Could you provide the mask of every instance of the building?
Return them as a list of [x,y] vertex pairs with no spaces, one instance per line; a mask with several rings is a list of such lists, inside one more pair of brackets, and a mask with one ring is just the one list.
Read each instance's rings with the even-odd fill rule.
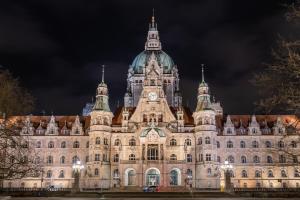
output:
[[102,76],[102,80],[97,88],[95,103],[86,107],[85,116],[28,116],[14,117],[24,125],[20,134],[28,136],[31,146],[37,150],[43,162],[44,173],[41,177],[28,177],[21,180],[9,180],[4,182],[4,187],[45,187],[52,185],[58,187],[71,188],[74,181],[72,167],[73,163],[79,160],[86,166],[81,172],[80,181],[80,187],[89,189],[110,188],[139,187],[155,185],[167,187],[220,188],[224,182],[221,167],[225,160],[232,164],[234,168],[230,171],[232,178],[232,182],[235,187],[299,187],[300,179],[298,159],[295,153],[299,152],[299,136],[297,130],[290,128],[293,123],[298,120],[296,116],[288,115],[224,115],[220,103],[212,102],[208,85],[205,81],[202,67],[202,78],[198,89],[197,108],[193,111],[182,105],[182,98],[179,88],[180,81],[177,67],[171,57],[163,51],[154,17],[152,17],[145,45],[145,50],[136,56],[128,71],[127,90],[124,96],[124,106],[118,107],[114,113],[110,110],[109,101],[109,89],[104,80],[104,70]]

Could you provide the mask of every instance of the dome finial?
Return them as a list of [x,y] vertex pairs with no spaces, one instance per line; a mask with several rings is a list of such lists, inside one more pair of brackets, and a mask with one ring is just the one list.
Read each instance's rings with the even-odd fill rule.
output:
[[155,23],[155,11],[153,7],[153,9],[152,12],[153,10],[152,17],[152,27],[154,27]]
[[204,77],[204,64],[201,64],[202,68],[202,82],[205,82]]
[[104,71],[105,65],[102,65],[102,83],[104,83]]

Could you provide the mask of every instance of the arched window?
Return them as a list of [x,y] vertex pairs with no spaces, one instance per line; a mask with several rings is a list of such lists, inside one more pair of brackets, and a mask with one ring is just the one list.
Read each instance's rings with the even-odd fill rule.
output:
[[205,137],[205,144],[210,144],[210,137]]
[[94,173],[95,176],[99,176],[99,169],[97,168],[95,168]]
[[52,141],[51,140],[48,144],[48,148],[54,148],[54,142]]
[[229,170],[230,177],[234,178],[232,177],[234,177],[234,173],[233,170]]
[[286,159],[284,155],[279,155],[279,163],[286,163]]
[[227,159],[229,163],[234,163],[234,157],[232,155],[228,156],[228,159]]
[[119,154],[115,154],[113,158],[114,163],[115,162],[119,162]]
[[177,160],[177,156],[175,154],[171,154],[170,159],[171,160]]
[[246,144],[245,141],[241,141],[240,144],[240,148],[246,148]]
[[178,174],[177,170],[172,170],[170,173],[170,185],[178,185]]
[[175,140],[174,138],[170,140],[170,146],[176,146],[177,144],[176,138]]
[[79,141],[75,141],[73,144],[73,148],[79,148],[79,145],[80,147]]
[[95,144],[98,145],[99,145],[101,141],[100,138],[101,137],[96,137],[96,139]]
[[256,178],[261,177],[261,171],[257,170],[255,170],[255,176]]
[[95,154],[95,161],[100,161],[100,154]]
[[192,155],[191,154],[187,154],[187,162],[192,162]]
[[242,170],[242,177],[244,178],[248,177],[247,172],[246,170]]
[[227,141],[227,148],[233,148],[233,142],[231,141]]
[[274,177],[273,172],[274,171],[270,170],[268,172],[268,177]]
[[198,145],[202,145],[202,137],[199,137],[198,140]]
[[61,164],[65,164],[65,156],[61,156],[60,161]]
[[108,145],[108,140],[109,139],[105,138],[103,140],[104,145]]
[[227,128],[227,134],[232,134],[232,132],[231,128]]
[[64,178],[64,171],[62,169],[59,174],[59,178]]
[[47,178],[51,178],[52,176],[52,171],[50,170],[48,170],[46,176]]
[[278,144],[279,149],[280,148],[284,148],[284,142],[283,141],[279,141]]
[[241,156],[241,163],[247,163],[246,156]]
[[286,171],[285,170],[281,170],[281,177],[287,177]]
[[191,146],[191,139],[185,139],[185,145],[190,146]]
[[47,164],[53,164],[53,156],[48,156],[47,159]]
[[296,141],[291,141],[290,147],[291,146],[293,148],[297,148],[297,145]]
[[211,168],[208,168],[207,171],[207,175],[210,176],[212,175],[212,171]]
[[74,165],[78,160],[79,162],[79,159],[77,155],[75,155],[74,157],[73,155],[72,162]]
[[113,174],[113,178],[119,178],[119,170],[118,169],[114,169]]
[[258,142],[257,141],[253,141],[252,144],[253,149],[254,148],[258,148],[259,146]]
[[36,146],[36,148],[41,148],[41,142],[39,141],[37,141]]
[[219,162],[220,164],[221,160],[220,156],[217,156],[217,162]]
[[272,156],[267,156],[267,163],[273,163],[273,161]]
[[120,139],[116,139],[114,142],[114,146],[119,146],[120,144]]
[[265,142],[266,148],[271,148],[271,146],[272,146],[270,141],[267,141]]
[[129,146],[136,146],[136,140],[133,138],[132,137],[129,141]]
[[220,148],[220,142],[218,141],[216,142],[217,148]]
[[64,141],[62,142],[61,143],[61,148],[66,148],[66,142]]
[[135,155],[134,154],[130,154],[129,156],[129,160],[135,160]]
[[260,159],[256,154],[253,158],[253,162],[256,163],[260,163]]
[[294,169],[294,177],[300,177],[300,174],[298,169]]

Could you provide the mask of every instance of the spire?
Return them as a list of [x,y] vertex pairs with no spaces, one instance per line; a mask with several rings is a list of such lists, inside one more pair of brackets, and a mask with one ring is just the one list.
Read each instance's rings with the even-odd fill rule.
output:
[[154,8],[153,11],[151,19],[151,22],[149,23],[149,27],[147,39],[145,46],[145,50],[161,50],[161,45],[159,37],[159,34],[157,28],[157,23],[155,21]]
[[204,64],[201,64],[202,70],[202,83],[206,82],[205,81],[204,76]]
[[156,27],[155,26],[155,20],[154,7],[152,11],[153,12],[152,15],[152,21],[151,19],[152,24],[152,28]]
[[102,79],[101,83],[104,83],[104,74],[105,70],[104,72],[105,65],[102,65]]

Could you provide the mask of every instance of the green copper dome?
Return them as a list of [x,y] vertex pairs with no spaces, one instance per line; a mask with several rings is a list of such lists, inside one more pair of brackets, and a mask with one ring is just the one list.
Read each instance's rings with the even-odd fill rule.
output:
[[155,55],[159,65],[163,67],[163,72],[166,73],[171,73],[174,66],[174,63],[171,57],[163,51],[161,50],[157,51],[149,51],[145,50],[136,56],[131,66],[129,66],[133,69],[134,73],[143,73],[143,68],[144,68],[152,53],[153,52],[154,52]]

